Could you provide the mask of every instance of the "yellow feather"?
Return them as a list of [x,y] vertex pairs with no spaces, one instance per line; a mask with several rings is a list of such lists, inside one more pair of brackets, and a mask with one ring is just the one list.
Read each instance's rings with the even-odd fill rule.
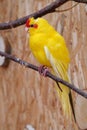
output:
[[[69,53],[67,48],[63,37],[57,32],[55,30],[45,19],[41,18],[33,19],[35,18],[30,18],[30,23],[28,24],[32,25],[36,24],[38,25],[37,28],[31,27],[29,29],[30,36],[29,40],[29,44],[32,52],[36,59],[43,65],[45,65],[49,67],[52,67],[52,69],[56,75],[61,77],[63,79],[67,81],[69,81],[67,71],[68,71],[68,67],[70,60]],[[63,107],[64,114],[70,118],[71,114],[71,110],[69,98],[70,89],[65,86],[61,84],[59,84],[63,91],[61,93],[60,88],[59,90],[57,85],[56,88],[56,89],[60,98],[61,102],[61,103]]]

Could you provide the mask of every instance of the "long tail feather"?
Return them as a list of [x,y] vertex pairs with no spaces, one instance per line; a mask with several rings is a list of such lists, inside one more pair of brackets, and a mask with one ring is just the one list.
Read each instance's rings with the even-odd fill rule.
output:
[[[56,89],[60,98],[63,110],[64,111],[64,115],[67,115],[65,116],[69,118],[72,117],[72,112],[75,120],[75,114],[73,105],[72,96],[69,88],[66,86],[59,83],[58,83],[60,87],[62,90],[61,92],[60,90],[56,85]],[[57,67],[56,68],[57,72],[61,78],[69,82],[68,75],[65,67],[64,64],[60,63],[62,62],[57,62],[56,65]]]

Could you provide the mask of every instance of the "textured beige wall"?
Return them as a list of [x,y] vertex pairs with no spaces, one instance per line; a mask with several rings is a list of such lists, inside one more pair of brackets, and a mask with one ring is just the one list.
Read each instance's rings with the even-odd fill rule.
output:
[[[35,129],[36,130],[74,130],[73,121],[71,122],[73,123],[66,122],[62,114],[61,107],[57,94],[53,86],[53,81],[48,79],[48,78],[41,77],[38,73],[19,65],[18,64],[11,61],[8,67],[9,68],[0,68],[0,130],[24,130],[24,128],[27,124],[31,124]],[[66,42],[69,49],[71,58],[70,73],[71,81],[80,88],[82,89],[86,88],[87,80],[87,56],[86,58],[87,50],[87,14],[87,6],[82,4],[79,4],[78,6],[69,11],[61,13],[55,13],[46,15],[45,17],[56,29],[58,31],[65,37]],[[54,0],[14,0],[1,0],[0,3],[0,22],[9,21],[14,20],[29,14],[38,10],[42,8],[49,3],[53,1]],[[20,26],[20,27],[13,29],[4,31],[0,31],[0,35],[4,37],[8,38],[12,48],[12,54],[18,57],[36,65],[38,65],[31,53],[28,47],[28,39],[24,30],[24,26]],[[64,9],[69,7],[76,3],[73,2],[68,2],[59,9]],[[74,93],[74,103],[76,98],[77,94]]]

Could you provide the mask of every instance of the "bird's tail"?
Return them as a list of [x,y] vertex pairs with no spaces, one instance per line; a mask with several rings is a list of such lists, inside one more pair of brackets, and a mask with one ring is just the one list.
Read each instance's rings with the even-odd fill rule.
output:
[[59,85],[62,90],[62,91],[59,89],[57,85],[55,85],[56,89],[57,92],[61,103],[63,112],[66,117],[66,118],[70,118],[72,115],[72,109],[74,108],[71,108],[71,102],[69,97],[70,91],[67,87],[59,83]]
[[[73,104],[72,97],[70,89],[66,86],[60,83],[57,83],[59,84],[54,86],[56,86],[56,90],[59,96],[60,100],[60,101],[62,105],[63,112],[66,117],[69,118],[71,117],[71,119],[73,114],[75,120],[75,116]],[[69,83],[68,75],[66,69],[67,71],[67,67],[63,64],[62,64],[59,62],[57,62],[56,65],[57,67],[55,72],[57,72],[56,75],[58,75],[64,80],[68,81]],[[62,92],[61,90],[62,88]]]

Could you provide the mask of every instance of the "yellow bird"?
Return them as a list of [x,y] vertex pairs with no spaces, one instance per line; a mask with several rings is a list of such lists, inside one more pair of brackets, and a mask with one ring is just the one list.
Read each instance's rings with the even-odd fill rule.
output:
[[[67,71],[68,73],[68,68],[70,61],[69,53],[67,48],[65,42],[64,38],[44,19],[43,18],[39,18],[35,19],[32,17],[33,18],[29,18],[26,23],[26,27],[28,28],[29,36],[29,42],[30,48],[33,54],[39,63],[41,63],[41,65],[46,65],[44,66],[51,67],[52,69],[52,71],[55,75],[60,77],[65,80],[69,82],[68,76]],[[70,89],[63,85],[59,83],[58,83],[62,91],[59,89],[57,85],[55,85],[57,91],[60,98],[60,99],[62,106],[63,111],[65,116],[69,118],[71,118],[72,112],[74,112],[72,108],[71,110],[72,104],[70,101],[71,93],[70,94]]]

